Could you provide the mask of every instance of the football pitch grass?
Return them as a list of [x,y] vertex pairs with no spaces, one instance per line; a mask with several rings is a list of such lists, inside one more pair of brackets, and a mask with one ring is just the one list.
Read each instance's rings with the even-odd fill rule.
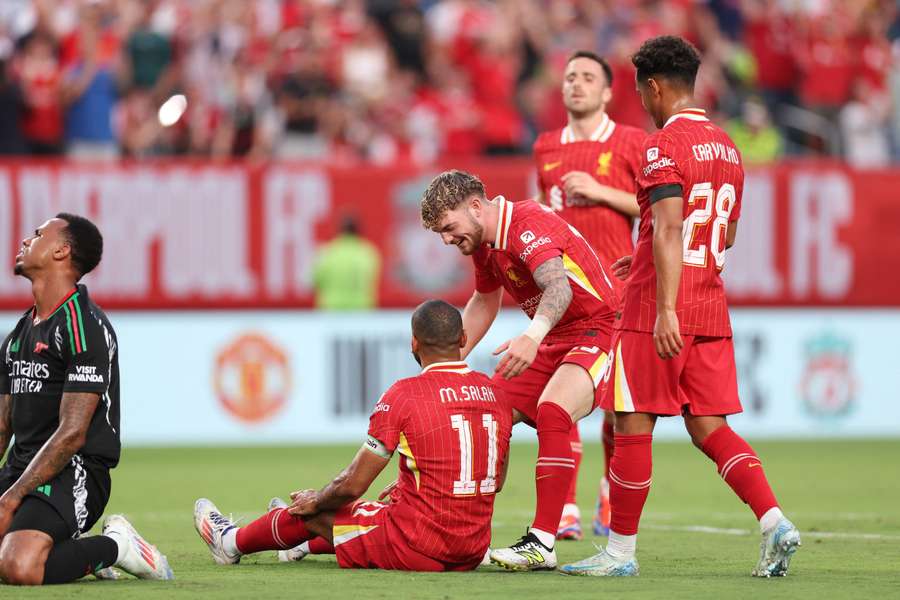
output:
[[[36,589],[0,588],[0,598],[163,598],[353,598],[357,599],[534,598],[721,598],[885,598],[900,595],[900,441],[845,441],[759,442],[756,446],[785,511],[800,528],[804,539],[786,578],[759,580],[748,576],[758,556],[759,530],[750,510],[738,501],[716,474],[714,466],[687,442],[655,444],[653,485],[643,519],[637,552],[642,570],[639,578],[613,580],[565,577],[557,573],[508,573],[486,566],[473,573],[428,574],[338,569],[333,556],[309,557],[300,563],[279,564],[272,552],[244,558],[240,566],[216,566],[191,525],[194,499],[208,496],[225,512],[248,521],[262,513],[271,497],[306,487],[320,487],[353,457],[355,446],[252,448],[126,449],[113,478],[113,494],[106,513],[124,512],[143,535],[167,554],[177,578],[175,582],[99,581],[89,578],[74,584]],[[518,538],[530,522],[534,499],[533,470],[536,445],[514,444],[509,479],[495,507],[493,545],[506,544]],[[601,464],[601,447],[586,443],[579,494],[584,526],[588,526]],[[561,564],[595,553],[591,542],[605,543],[589,534],[583,542],[560,542],[556,548]],[[396,472],[396,459],[372,488],[372,499]]]

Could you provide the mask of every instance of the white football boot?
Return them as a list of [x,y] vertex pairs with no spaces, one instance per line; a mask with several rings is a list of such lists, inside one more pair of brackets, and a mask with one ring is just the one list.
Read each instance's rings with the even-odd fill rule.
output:
[[637,576],[639,572],[639,566],[635,557],[623,560],[612,557],[603,549],[598,547],[599,553],[575,563],[564,565],[558,570],[564,574],[578,576],[597,576],[616,577]]
[[230,519],[221,514],[213,502],[205,498],[201,498],[196,501],[194,509],[194,523],[196,531],[207,545],[215,562],[224,565],[240,563],[241,554],[231,555],[226,551],[222,542],[223,535],[237,527]]
[[105,519],[102,529],[102,535],[113,538],[119,546],[119,558],[114,566],[140,579],[167,580],[174,580],[174,575],[166,557],[154,546],[146,541],[134,528],[123,515],[110,515]]
[[490,550],[490,562],[511,571],[525,571],[552,570],[556,568],[558,563],[554,548],[545,547],[534,534],[530,531],[510,547]]
[[762,534],[762,540],[760,546],[760,559],[750,575],[757,577],[771,577],[786,576],[791,558],[801,544],[800,533],[793,523],[783,516],[773,528]]

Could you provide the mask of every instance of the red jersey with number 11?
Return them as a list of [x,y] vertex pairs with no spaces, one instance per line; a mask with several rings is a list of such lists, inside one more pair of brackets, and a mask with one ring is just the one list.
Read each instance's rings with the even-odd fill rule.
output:
[[673,115],[662,129],[650,135],[644,145],[637,197],[641,213],[640,229],[631,272],[624,294],[621,319],[615,324],[619,329],[653,331],[656,318],[657,283],[653,255],[652,202],[680,194],[683,198],[683,266],[676,307],[681,334],[726,337],[732,334],[724,288],[720,273],[724,266],[727,225],[739,218],[744,179],[741,156],[728,135],[708,119],[702,109],[688,109]]
[[412,549],[437,561],[454,564],[477,563],[484,555],[491,540],[491,521],[495,496],[508,454],[512,423],[512,408],[486,375],[468,369],[464,362],[431,364],[418,376],[398,381],[382,397],[373,409],[366,446],[375,453],[388,459],[395,450],[400,453],[400,472],[385,526]]

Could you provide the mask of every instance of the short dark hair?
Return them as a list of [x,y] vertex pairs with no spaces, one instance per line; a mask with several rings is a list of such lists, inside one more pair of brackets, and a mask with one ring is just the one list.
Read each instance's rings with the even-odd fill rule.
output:
[[699,53],[694,46],[682,38],[675,36],[659,36],[648,40],[643,43],[638,51],[632,58],[632,63],[636,67],[638,80],[642,81],[654,76],[662,76],[680,82],[693,90],[694,83],[701,61]]
[[348,235],[358,236],[360,232],[359,222],[355,216],[356,215],[348,214],[342,217],[340,224],[340,233]]
[[578,50],[571,55],[566,62],[567,65],[574,60],[578,58],[586,58],[594,61],[600,64],[606,78],[608,86],[612,87],[613,77],[613,72],[608,62],[602,57],[594,52],[587,50]]
[[103,237],[96,225],[86,218],[68,213],[58,213],[56,218],[66,221],[67,225],[62,231],[71,248],[71,261],[78,273],[78,279],[94,270],[101,260],[103,251]]
[[417,307],[412,316],[411,322],[413,336],[423,345],[437,349],[450,349],[458,347],[463,331],[462,317],[459,310],[443,300],[432,299],[424,302]]

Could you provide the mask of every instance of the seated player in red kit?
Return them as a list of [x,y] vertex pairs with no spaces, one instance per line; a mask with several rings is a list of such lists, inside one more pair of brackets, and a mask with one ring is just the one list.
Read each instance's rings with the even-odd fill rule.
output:
[[[494,498],[505,478],[512,422],[511,408],[486,375],[470,370],[459,357],[466,340],[459,311],[443,301],[433,300],[421,304],[412,315],[412,353],[424,370],[419,375],[396,382],[374,406],[367,439],[350,465],[320,491],[308,489],[293,493],[290,507],[271,502],[269,513],[240,528],[222,514],[210,500],[200,499],[195,503],[194,525],[218,564],[238,564],[241,555],[269,550],[287,550],[302,544],[315,553],[335,553],[341,568],[374,568],[419,571],[458,571],[475,569],[481,562],[490,544]],[[395,450],[401,454],[399,476],[387,503],[358,500],[389,462]]]

